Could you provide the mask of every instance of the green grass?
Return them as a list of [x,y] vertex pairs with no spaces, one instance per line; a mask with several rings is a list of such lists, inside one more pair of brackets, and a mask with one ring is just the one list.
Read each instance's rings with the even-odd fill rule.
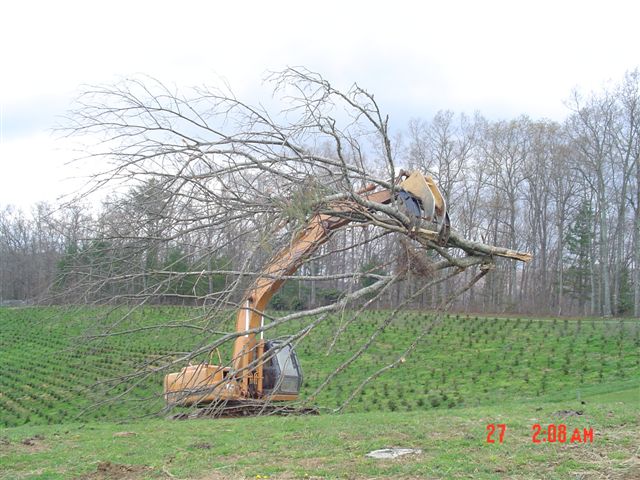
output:
[[[355,386],[375,371],[395,360],[426,327],[430,332],[401,366],[387,372],[368,385],[346,410],[352,412],[383,411],[423,411],[464,406],[490,405],[513,399],[530,400],[571,399],[592,391],[607,391],[613,385],[624,385],[640,378],[640,321],[623,321],[534,319],[449,316],[436,323],[428,313],[408,312],[388,325],[366,353],[335,378],[314,402],[321,407],[332,409],[341,405]],[[0,380],[0,426],[59,423],[75,420],[80,413],[85,421],[121,420],[158,411],[161,407],[162,374],[123,382],[101,383],[145,366],[155,366],[163,356],[185,351],[212,339],[183,329],[147,330],[136,334],[110,337],[89,343],[83,337],[88,332],[101,332],[109,322],[120,320],[123,311],[113,311],[104,319],[105,310],[96,309],[62,310],[44,308],[9,309],[0,309],[0,363],[4,367]],[[388,318],[388,311],[365,312],[347,328],[331,349],[331,343],[340,325],[349,320],[349,314],[329,317],[297,346],[305,377],[302,398],[307,396]],[[170,307],[149,308],[134,312],[114,329],[122,332],[137,327],[174,323],[194,315],[195,309]],[[126,393],[124,400],[84,411],[89,406]],[[300,321],[269,335],[287,334],[303,325]]]
[[[95,479],[105,462],[111,462],[113,468],[124,465],[133,470],[131,478],[179,478],[186,479],[255,478],[475,478],[636,478],[640,471],[638,460],[638,388],[584,397],[586,405],[576,401],[556,402],[510,402],[492,406],[456,407],[443,412],[436,410],[416,412],[376,412],[308,417],[202,420],[185,422],[154,420],[125,424],[102,423],[53,426],[23,426],[5,430],[0,445],[0,478],[14,479],[27,478],[65,479],[85,475]],[[533,423],[565,425],[569,428],[593,428],[594,443],[532,443]],[[364,456],[368,451],[392,446],[422,448],[422,455],[394,460],[372,460]],[[488,444],[486,426],[491,423],[505,423],[507,428],[503,443]],[[557,411],[584,410],[581,416],[561,417]],[[119,436],[117,432],[130,432],[136,435]]]
[[[132,478],[235,478],[263,476],[290,478],[406,477],[413,478],[632,478],[639,476],[637,454],[640,405],[640,323],[636,320],[493,318],[452,315],[436,321],[426,312],[406,312],[387,326],[367,352],[336,377],[314,402],[328,411],[339,406],[363,379],[393,361],[421,332],[429,331],[404,364],[386,372],[364,388],[343,414],[301,418],[270,418],[180,422],[152,419],[131,423],[133,417],[155,413],[161,406],[161,374],[122,383],[102,382],[160,362],[162,356],[172,357],[212,339],[189,330],[152,330],[86,342],[87,332],[97,333],[122,317],[123,310],[34,308],[18,309],[1,308],[0,313],[0,427],[0,478],[112,478],[125,474]],[[329,317],[298,345],[297,350],[306,376],[302,394],[305,398],[388,318],[389,312],[375,311],[360,315],[330,347],[337,331],[349,320],[350,312]],[[535,423],[594,428],[596,439],[592,445],[532,444],[531,427]],[[172,323],[192,317],[197,309],[170,307],[150,307],[138,310],[117,324],[114,331]],[[421,457],[383,462],[364,458],[366,451],[391,446],[418,447],[425,451]],[[505,444],[486,444],[487,423],[507,423]],[[269,337],[289,333],[305,325],[299,322],[270,333]],[[123,400],[88,409],[92,405],[130,390]],[[563,418],[553,413],[563,410],[584,410],[584,415]],[[134,437],[113,436],[120,431],[133,431]],[[210,327],[203,318],[190,324]]]

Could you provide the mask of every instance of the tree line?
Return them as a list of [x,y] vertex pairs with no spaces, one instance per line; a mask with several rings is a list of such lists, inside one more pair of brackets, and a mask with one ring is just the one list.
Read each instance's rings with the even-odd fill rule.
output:
[[[490,120],[477,113],[471,116],[442,110],[430,119],[415,119],[389,143],[366,148],[353,140],[348,146],[350,161],[343,162],[342,169],[359,163],[382,178],[390,172],[384,158],[392,156],[396,165],[431,173],[445,196],[454,228],[465,238],[533,253],[533,261],[525,266],[500,260],[492,273],[457,298],[453,306],[466,311],[640,317],[640,72],[630,71],[617,83],[587,96],[574,91],[567,102],[569,112],[565,121],[534,120],[524,115],[511,120]],[[167,174],[166,164],[155,164],[139,176],[121,174],[130,181],[126,193],[112,194],[97,207],[85,202],[59,206],[40,203],[27,213],[11,206],[0,207],[0,301],[102,302],[108,299],[139,300],[154,292],[153,302],[194,304],[240,297],[253,271],[290,238],[290,225],[301,225],[325,189],[315,179],[319,170],[270,166],[256,157],[262,171],[279,168],[278,177],[254,177],[241,186],[231,181],[237,166],[218,176],[215,187],[193,180],[207,175],[207,164],[202,162],[185,176],[186,163],[175,155],[176,150],[189,156],[194,148],[185,134],[181,144],[171,144],[174,166],[180,174]],[[412,248],[395,234],[379,234],[371,225],[358,224],[338,231],[286,284],[272,302],[273,307],[291,311],[337,301],[355,282],[364,287],[377,274],[389,273],[412,261]],[[373,306],[389,308],[399,305],[409,294],[411,307],[427,308],[459,287],[459,279],[447,280],[411,297],[425,283],[429,266],[386,287]],[[340,161],[344,137],[328,127],[324,132],[339,148],[330,148],[319,142],[308,148]],[[224,209],[209,207],[206,198],[225,198]],[[283,221],[283,211],[287,218],[280,230],[257,228]],[[298,180],[283,184],[272,180],[289,176]],[[249,199],[239,193],[249,185],[252,190]],[[166,139],[146,136],[162,147]],[[281,217],[270,216],[275,204]],[[187,194],[183,184],[192,182]]]

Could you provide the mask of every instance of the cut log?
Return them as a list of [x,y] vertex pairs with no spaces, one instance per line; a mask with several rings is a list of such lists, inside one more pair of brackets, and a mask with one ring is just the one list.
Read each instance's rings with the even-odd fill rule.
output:
[[[533,259],[532,253],[522,252],[469,240],[464,238],[456,232],[452,230],[445,246],[448,248],[459,248],[471,255],[482,256],[498,256],[510,259],[517,260],[527,263]],[[418,236],[437,243],[438,239],[438,233],[434,231],[420,228],[416,232]]]

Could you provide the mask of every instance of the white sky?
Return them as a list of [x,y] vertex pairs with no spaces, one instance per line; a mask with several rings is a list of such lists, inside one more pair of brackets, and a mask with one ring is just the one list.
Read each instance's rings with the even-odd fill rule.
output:
[[355,81],[375,94],[377,100],[399,130],[413,117],[429,118],[440,109],[471,113],[477,110],[491,118],[510,118],[523,114],[561,120],[567,115],[563,102],[575,86],[585,91],[598,90],[610,81],[618,82],[626,71],[640,66],[639,2],[633,0],[581,1],[556,0],[518,1],[338,1],[185,1],[33,2],[2,2],[0,9],[0,208],[10,202],[25,207],[38,200],[53,200],[79,182],[62,180],[78,174],[64,163],[77,156],[65,140],[55,140],[50,131],[59,115],[63,115],[83,83],[110,83],[128,75],[145,73],[171,84],[190,86],[225,78],[239,97],[256,101],[267,92],[261,84],[265,72],[299,64],[321,73],[335,84],[347,86]]

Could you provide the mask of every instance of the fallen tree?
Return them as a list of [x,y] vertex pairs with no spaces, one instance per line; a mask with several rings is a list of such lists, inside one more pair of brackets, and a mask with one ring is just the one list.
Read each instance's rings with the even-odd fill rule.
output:
[[[388,123],[371,94],[356,85],[344,93],[319,75],[302,69],[288,69],[270,77],[285,106],[276,113],[244,103],[229,92],[199,88],[183,96],[151,79],[134,79],[115,86],[89,88],[80,98],[78,108],[71,114],[68,133],[92,138],[87,158],[105,166],[79,197],[84,200],[98,189],[113,189],[91,238],[67,259],[66,268],[52,293],[56,300],[128,307],[115,318],[111,309],[86,338],[94,341],[146,331],[186,329],[198,340],[189,352],[171,352],[143,364],[129,375],[100,382],[118,388],[117,400],[151,376],[179,368],[245,336],[257,336],[295,320],[301,327],[290,335],[287,342],[294,347],[333,312],[350,311],[346,325],[357,321],[359,313],[380,304],[393,291],[403,296],[371,336],[353,348],[353,355],[324,380],[309,398],[313,399],[332,379],[361,356],[384,329],[425,292],[441,289],[431,306],[436,320],[452,303],[484,278],[498,257],[528,262],[532,255],[466,239],[447,224],[443,234],[444,200],[440,206],[440,223],[436,231],[407,212],[399,198],[398,178],[405,174],[396,164]],[[310,282],[312,288],[325,281],[340,287],[342,293],[320,306],[278,317],[271,310],[251,309],[265,319],[258,327],[232,328],[228,313],[245,309],[246,291],[262,281],[277,282],[278,286],[285,281]],[[296,269],[269,270],[271,259],[292,244],[317,215],[345,220],[336,233],[296,262]],[[197,307],[186,319],[150,326],[128,324],[132,313],[147,305],[166,303],[168,299]],[[397,346],[398,358],[362,381],[348,401],[378,374],[398,365],[430,331],[427,325],[410,346]],[[258,359],[241,366],[221,359],[220,366],[231,370],[224,383],[255,367]],[[374,201],[361,192],[389,192],[386,202]],[[398,288],[411,281],[410,289]],[[339,260],[349,257],[349,266]]]

